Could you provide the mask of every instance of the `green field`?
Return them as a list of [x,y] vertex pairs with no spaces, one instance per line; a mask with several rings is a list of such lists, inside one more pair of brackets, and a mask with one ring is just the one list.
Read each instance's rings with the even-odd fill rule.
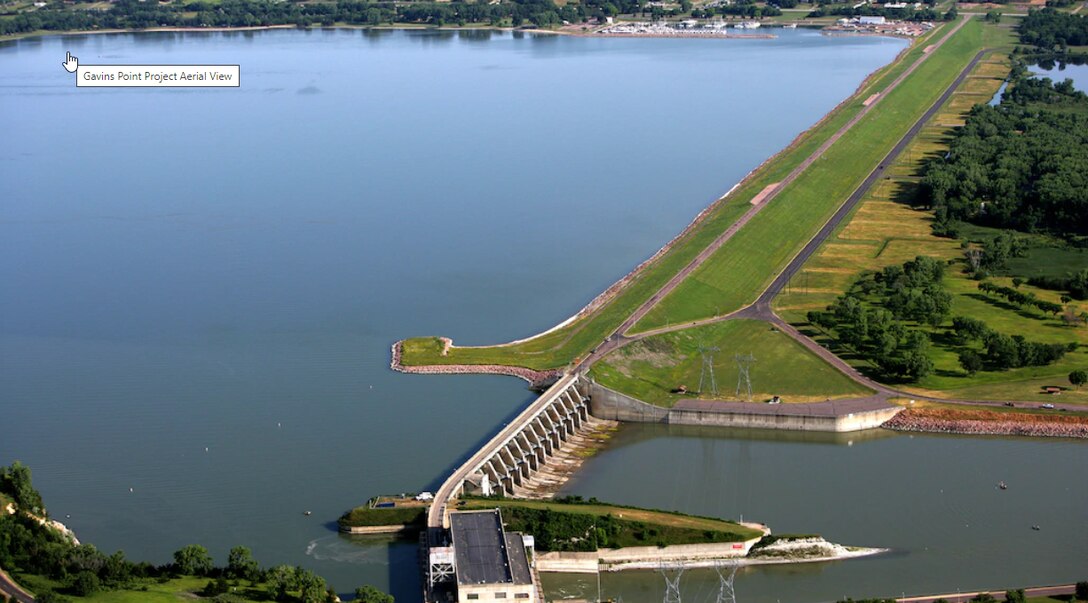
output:
[[[1076,368],[1088,368],[1088,328],[1065,326],[1060,319],[1034,310],[1022,310],[979,294],[976,282],[962,272],[963,251],[958,240],[934,237],[931,232],[932,212],[913,210],[906,204],[913,196],[923,160],[945,150],[950,126],[962,124],[965,114],[976,103],[989,101],[1009,71],[1008,56],[996,52],[981,63],[961,88],[889,169],[890,177],[873,187],[849,218],[794,278],[793,286],[774,301],[778,314],[864,372],[873,370],[807,324],[805,317],[808,310],[822,309],[847,289],[862,270],[877,270],[924,254],[956,262],[946,272],[946,284],[954,296],[952,314],[978,317],[1000,333],[1025,334],[1030,340],[1043,342],[1080,343],[1081,347],[1054,365],[997,372],[980,372],[970,378],[958,365],[958,348],[948,335],[948,325],[929,330],[934,343],[935,372],[911,389],[920,394],[971,399],[1056,401],[1041,392],[1045,386],[1070,387],[1066,375]],[[1030,237],[1033,243],[1026,257],[1012,259],[1008,276],[992,280],[1011,287],[1011,275],[1060,275],[1088,264],[1088,253],[1039,237]],[[1007,53],[1014,39],[1007,24],[983,26],[983,40]],[[999,231],[965,224],[964,233],[968,239],[979,241],[992,237]],[[1064,391],[1059,401],[1088,403],[1088,389]],[[1033,292],[1041,299],[1058,302],[1060,293],[1022,285],[1021,290]],[[1088,309],[1088,303],[1075,303],[1082,310]]]
[[973,19],[940,48],[909,77],[886,97],[869,116],[857,124],[775,199],[635,326],[635,331],[645,331],[677,323],[697,320],[730,312],[752,302],[845,200],[926,109],[934,102],[982,46],[982,24]]
[[[775,395],[782,396],[784,402],[804,402],[832,398],[865,396],[872,393],[804,348],[801,344],[762,321],[733,320],[700,327],[651,336],[615,351],[593,367],[591,375],[601,385],[655,405],[670,407],[683,398],[716,398],[707,390],[701,396],[695,391],[699,386],[702,363],[699,346],[719,347],[713,358],[719,392],[718,399],[734,399],[739,372],[733,354],[752,354],[756,359],[750,370],[753,388],[753,401],[764,401]],[[686,393],[671,393],[683,383],[690,391]]]
[[[749,200],[769,184],[780,181],[860,110],[862,101],[876,91],[882,90],[911,64],[936,35],[943,35],[943,27],[921,38],[898,60],[874,74],[857,93],[760,169],[725,201],[717,204],[699,226],[686,235],[663,257],[645,269],[603,308],[563,328],[519,344],[466,348],[454,347],[443,357],[441,344],[433,336],[410,339],[405,342],[402,362],[407,365],[450,364],[500,364],[540,369],[562,367],[586,354],[593,349],[627,317],[749,208]],[[977,45],[973,40],[974,24],[970,24],[926,63],[941,63],[936,69],[965,62]],[[913,112],[918,101],[913,95],[901,96],[892,95],[881,104],[895,120],[902,111]],[[926,76],[923,69],[900,87],[924,88],[918,81]],[[738,294],[738,299],[753,299],[760,287],[750,286],[750,290]],[[771,275],[769,271],[747,277],[749,281],[766,282]],[[969,48],[949,52],[948,46],[964,46],[965,35]],[[724,311],[725,305],[711,304],[711,311]],[[820,170],[838,173],[825,163]],[[893,105],[907,103],[898,112]],[[818,226],[813,221],[810,231]]]
[[[460,509],[500,509],[508,530],[532,533],[537,540],[537,550],[594,550],[598,548],[616,548],[631,546],[652,546],[717,542],[739,542],[759,537],[761,532],[730,521],[686,515],[678,513],[610,505],[593,501],[573,504],[559,501],[537,501],[502,499],[466,499]],[[568,537],[572,540],[582,540],[581,549],[577,546],[567,547]],[[599,540],[595,544],[584,541],[588,532]],[[608,526],[597,535],[595,527]]]
[[[187,576],[163,581],[152,579],[143,580],[129,590],[101,591],[87,597],[81,597],[65,594],[66,600],[94,603],[176,603],[180,601],[192,601],[200,599],[199,593],[209,582],[210,578]],[[63,590],[63,585],[59,582],[40,576],[20,574],[16,578],[20,585],[32,593]],[[248,581],[241,581],[231,594],[247,602],[264,602],[273,600],[272,593],[262,586],[252,587]]]

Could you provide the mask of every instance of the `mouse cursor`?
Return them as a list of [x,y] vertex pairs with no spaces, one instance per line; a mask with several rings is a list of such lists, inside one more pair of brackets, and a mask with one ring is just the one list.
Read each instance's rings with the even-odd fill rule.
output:
[[77,69],[78,65],[78,58],[71,55],[71,53],[67,52],[66,62],[65,60],[62,65],[66,71],[70,73],[74,73]]

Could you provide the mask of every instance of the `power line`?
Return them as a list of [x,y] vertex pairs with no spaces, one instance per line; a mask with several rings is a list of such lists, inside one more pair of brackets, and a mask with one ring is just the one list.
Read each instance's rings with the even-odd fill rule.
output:
[[699,390],[700,396],[703,392],[704,383],[709,376],[709,384],[712,395],[716,397],[718,393],[714,371],[713,358],[713,353],[721,350],[716,346],[709,347],[700,345],[699,349],[702,359],[702,365],[700,375]]
[[[680,579],[685,570],[684,565],[676,564],[667,564],[661,566],[660,571],[664,577],[666,589],[664,594],[663,603],[681,603],[681,597],[679,585]],[[675,577],[670,577],[670,572],[675,571]]]
[[[722,560],[715,563],[715,569],[719,577],[720,585],[716,603],[736,603],[736,598],[734,586],[734,581],[738,566],[734,561],[723,562]],[[726,567],[730,568],[728,577],[725,576],[724,571]]]
[[746,355],[735,354],[735,359],[738,369],[738,379],[736,391],[736,396],[740,397],[742,387],[747,390],[747,400],[750,402],[752,398],[752,387],[750,377],[750,370],[751,364],[755,362],[755,357],[750,353]]

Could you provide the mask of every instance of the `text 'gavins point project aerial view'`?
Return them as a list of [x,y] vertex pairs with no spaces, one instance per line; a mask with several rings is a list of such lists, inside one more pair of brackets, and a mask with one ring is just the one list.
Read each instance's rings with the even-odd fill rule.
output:
[[0,602],[516,602],[736,603],[1088,601],[1088,1],[996,0],[992,2],[835,0],[0,0]]

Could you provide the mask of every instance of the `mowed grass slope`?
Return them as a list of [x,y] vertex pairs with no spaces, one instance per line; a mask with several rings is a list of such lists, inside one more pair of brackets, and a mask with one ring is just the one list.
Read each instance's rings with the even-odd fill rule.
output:
[[462,509],[500,509],[523,508],[582,514],[601,517],[610,515],[623,520],[643,523],[665,529],[709,531],[730,534],[745,540],[759,537],[761,532],[728,520],[693,516],[680,513],[612,505],[605,503],[579,503],[575,504],[552,501],[501,499],[467,499]]
[[[754,401],[764,401],[774,395],[782,396],[784,402],[807,402],[832,398],[865,396],[872,393],[767,323],[753,320],[733,320],[700,327],[651,336],[615,351],[593,367],[591,374],[597,382],[609,388],[659,406],[670,407],[683,398],[735,399],[739,370],[734,356],[751,354],[757,359],[750,369]],[[702,371],[702,357],[699,351],[700,346],[721,348],[712,354],[719,395],[713,395],[706,384],[701,394],[697,392]],[[685,394],[671,392],[682,384],[691,390]]]
[[861,109],[863,100],[875,92],[883,89],[920,55],[925,47],[946,30],[941,28],[922,37],[896,61],[875,73],[854,95],[775,157],[759,168],[748,181],[739,187],[726,199],[714,206],[701,224],[678,241],[669,252],[642,271],[609,302],[595,312],[550,333],[515,344],[474,347],[453,347],[447,355],[442,355],[442,345],[436,337],[421,337],[405,340],[402,361],[406,365],[452,364],[499,364],[541,369],[562,367],[580,358],[594,348],[632,313],[748,209],[750,200],[767,185],[781,180]]
[[876,109],[851,129],[818,160],[634,327],[636,332],[728,313],[754,301],[788,262],[820,228],[910,127],[941,94],[982,46],[982,24],[973,19],[942,46],[910,76],[877,105]]
[[[935,344],[932,356],[937,369],[913,388],[917,392],[946,398],[1052,401],[1041,392],[1044,386],[1070,387],[1066,375],[1076,368],[1088,368],[1088,328],[1066,326],[1061,319],[1032,309],[1020,309],[978,291],[976,282],[963,273],[963,250],[958,240],[934,237],[931,232],[932,212],[915,210],[906,204],[914,197],[924,159],[945,152],[951,126],[962,124],[966,113],[976,103],[989,101],[1010,69],[1007,55],[994,53],[976,68],[968,82],[926,127],[890,169],[891,177],[872,188],[853,214],[795,276],[791,287],[776,299],[775,308],[778,314],[864,372],[873,370],[806,322],[807,311],[824,309],[865,270],[876,270],[923,255],[952,261],[944,281],[953,295],[952,314],[982,319],[992,328],[1005,334],[1022,334],[1030,340],[1051,343],[1079,343],[1081,347],[1053,365],[967,375],[958,364],[958,352],[963,349],[950,338],[949,324],[927,329]],[[1014,271],[1035,274],[1061,274],[1087,264],[1078,250],[1033,249],[1027,257],[1014,259]],[[1059,402],[1088,402],[1088,388],[1064,391]],[[1060,293],[1021,285],[1021,291],[1034,293],[1041,299],[1060,303]],[[1009,41],[1007,29],[986,26],[984,35],[998,43]],[[971,239],[983,239],[998,232],[994,229],[968,228]],[[1013,286],[1009,277],[991,279],[1005,286]],[[1075,303],[1082,310],[1088,310],[1088,303]]]

